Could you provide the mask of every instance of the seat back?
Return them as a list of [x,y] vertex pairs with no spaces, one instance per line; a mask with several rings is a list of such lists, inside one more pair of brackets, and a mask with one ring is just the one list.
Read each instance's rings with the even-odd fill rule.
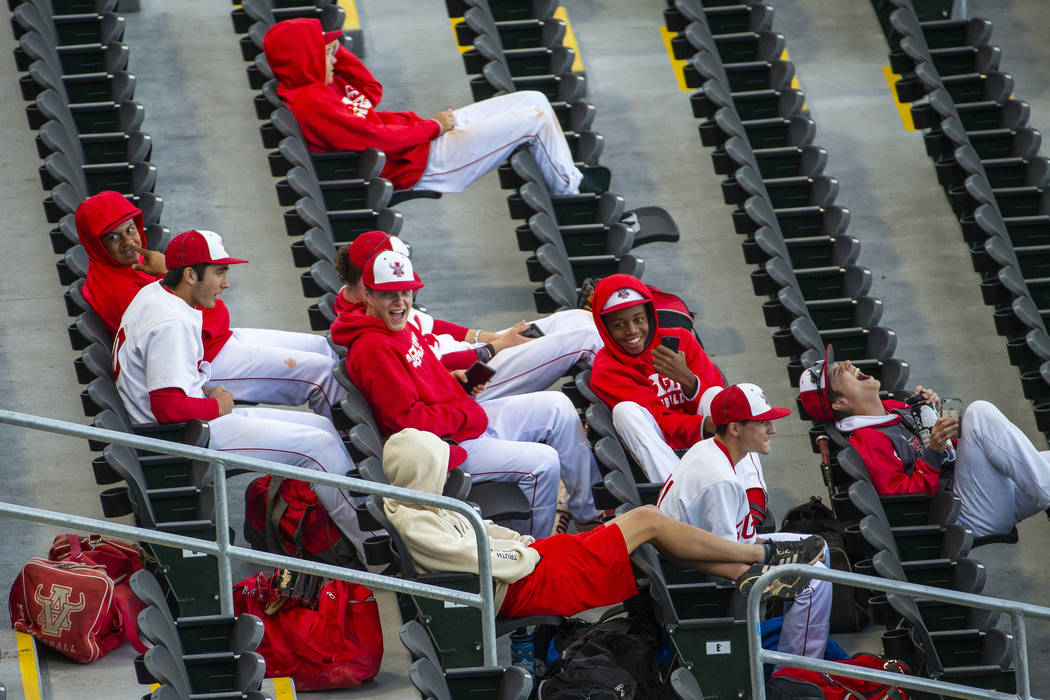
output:
[[148,650],[143,657],[143,661],[148,673],[160,683],[172,686],[181,698],[189,698],[192,692],[189,678],[185,666],[177,660],[170,650],[162,645],[157,645]]
[[430,660],[435,666],[440,667],[440,661],[432,640],[426,629],[418,620],[412,619],[404,623],[399,630],[399,637],[402,643],[408,651],[413,661],[423,658]]
[[421,694],[423,700],[452,700],[452,695],[440,667],[427,658],[420,658],[413,662],[409,671],[409,677],[413,685]]
[[177,660],[183,656],[184,651],[173,620],[165,605],[162,610],[161,606],[150,605],[140,611],[137,620],[139,634],[153,645],[166,646]]

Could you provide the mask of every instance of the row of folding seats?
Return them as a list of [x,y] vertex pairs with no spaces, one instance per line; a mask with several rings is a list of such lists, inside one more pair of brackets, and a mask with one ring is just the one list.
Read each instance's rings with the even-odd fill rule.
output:
[[[704,3],[693,0],[678,0],[665,14],[669,30],[681,32],[672,43],[677,58],[688,58],[686,84],[701,89],[690,98],[695,116],[707,119],[699,126],[702,143],[715,149],[712,155],[716,171],[729,177],[723,184],[724,201],[739,208],[732,214],[736,231],[745,234],[744,259],[761,267],[752,277],[756,293],[771,297],[763,306],[768,325],[778,328],[773,341],[778,355],[789,357],[789,378],[796,387],[801,369],[822,356],[824,345],[831,344],[838,359],[848,359],[879,379],[890,393],[902,391],[907,380],[907,363],[893,357],[896,341],[892,331],[878,325],[882,302],[869,296],[871,271],[856,264],[860,241],[846,233],[850,211],[834,203],[838,182],[824,174],[826,152],[813,144],[816,125],[803,112],[804,96],[790,85],[795,67],[783,58],[784,38],[772,30],[773,9],[757,0],[735,3]],[[920,522],[891,522],[869,484],[866,469],[846,470],[841,461],[857,466],[842,444],[824,442],[826,478],[837,516],[858,521],[846,543],[859,569],[872,574],[977,592],[983,584],[983,566],[967,557],[973,537],[954,524],[956,512],[931,510],[928,502],[904,510]],[[926,619],[906,616],[908,598],[893,597],[879,608],[881,620],[894,626],[903,617],[907,620],[918,651],[931,675],[959,666],[964,655],[946,656],[927,643]],[[987,631],[980,629],[958,644],[971,654],[989,644]],[[1002,656],[984,655],[996,675],[1010,663],[1009,643],[1005,643]],[[959,615],[929,616],[935,627]],[[825,431],[825,426],[815,426],[814,437]],[[958,571],[981,572],[965,578]]]
[[[122,43],[125,19],[114,12],[114,0],[27,0],[12,4],[11,24],[18,41],[14,59],[25,74],[19,81],[30,126],[37,130],[37,147],[43,162],[39,170],[41,183],[50,193],[44,203],[47,220],[56,225],[50,232],[51,249],[64,256],[57,263],[60,282],[68,287],[65,297],[68,312],[77,319],[68,328],[72,348],[83,353],[74,363],[77,380],[87,385],[81,395],[84,410],[95,426],[132,433],[132,424],[116,392],[111,369],[112,335],[81,294],[89,259],[77,236],[74,213],[81,201],[102,190],[119,191],[143,211],[145,246],[162,251],[169,233],[159,222],[163,201],[153,193],[157,170],[149,161],[152,140],[140,130],[145,110],[133,100],[136,77],[128,71],[129,48]],[[214,533],[209,475],[204,464],[153,454],[145,454],[90,440],[89,449],[104,453],[91,461],[97,484],[108,486],[100,495],[104,515],[112,518],[134,513],[140,526],[211,537]],[[157,547],[153,550],[178,610],[201,612],[214,611],[217,580],[214,558],[183,558],[180,551]],[[206,446],[207,426],[196,423],[188,425],[142,427],[133,432]]]
[[1010,362],[1019,368],[1024,396],[1033,401],[1039,430],[1050,433],[1050,342],[1045,321],[1050,312],[1050,246],[1050,206],[1045,195],[1050,183],[1050,161],[1040,155],[1041,134],[1029,125],[1030,105],[1013,97],[1013,78],[999,69],[1001,50],[990,44],[992,25],[987,19],[933,20],[906,0],[886,0],[880,8],[895,70],[902,75],[895,87],[900,101],[911,102],[914,125],[925,130],[924,142],[971,252],[974,269],[980,274],[983,300],[994,308],[995,329],[1006,338]]
[[546,95],[558,117],[576,164],[593,191],[574,195],[551,195],[530,152],[520,150],[498,169],[502,188],[516,190],[507,198],[511,218],[524,221],[514,230],[520,250],[532,253],[526,264],[530,281],[543,283],[534,290],[534,302],[540,314],[579,306],[578,291],[584,279],[621,272],[641,277],[645,263],[628,251],[646,242],[678,240],[678,229],[664,210],[653,206],[625,212],[623,196],[607,191],[612,174],[597,162],[605,141],[591,127],[596,109],[585,101],[585,74],[573,70],[577,59],[574,49],[563,44],[567,24],[554,16],[558,3],[547,0],[525,3],[512,3],[488,0],[448,0],[446,4],[471,82],[473,97],[478,100],[521,90],[537,90]]

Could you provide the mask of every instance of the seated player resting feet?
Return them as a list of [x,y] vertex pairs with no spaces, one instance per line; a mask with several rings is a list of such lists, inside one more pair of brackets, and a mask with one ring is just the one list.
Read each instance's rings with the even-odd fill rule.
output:
[[[711,401],[711,419],[715,426],[715,436],[696,444],[682,458],[663,487],[658,502],[659,508],[673,518],[741,543],[756,543],[756,524],[746,482],[740,475],[747,464],[759,454],[770,455],[771,439],[776,432],[773,421],[791,414],[788,409],[771,407],[761,389],[753,384],[743,383],[721,390]],[[829,633],[833,586],[827,581],[813,580],[797,596],[785,613],[778,650],[787,653],[823,658]],[[777,543],[804,540],[808,535],[785,532],[763,534],[762,539]]]
[[[650,505],[632,510],[586,533],[555,535],[539,540],[487,522],[497,614],[504,618],[549,615],[571,616],[587,609],[619,603],[638,592],[628,555],[647,541],[668,556],[698,570],[738,580],[747,591],[759,575],[772,566],[787,563],[815,563],[823,557],[824,542],[816,536],[796,543],[777,543],[777,547],[737,543],[671,519]],[[384,498],[384,511],[404,540],[419,570],[478,573],[478,552],[474,531],[469,521],[461,515],[443,509]],[[382,465],[392,485],[440,495],[449,467],[449,445],[433,434],[407,428],[392,436],[385,445]],[[790,598],[809,583],[805,578],[786,578],[765,593]]]
[[518,91],[440,113],[427,120],[410,111],[384,111],[377,109],[383,95],[383,86],[354,54],[338,43],[341,31],[323,32],[318,19],[292,19],[273,24],[264,37],[264,50],[269,65],[279,83],[278,94],[296,117],[310,152],[322,152],[376,148],[385,151],[387,159],[381,176],[390,180],[398,191],[412,188],[450,193],[460,192],[504,161],[521,145],[533,152],[551,194],[578,193],[581,177],[549,101],[541,92]]
[[[202,335],[205,362],[210,363],[212,380],[229,385],[241,400],[284,405],[308,404],[315,413],[330,419],[332,408],[345,397],[345,391],[334,379],[330,368],[337,358],[322,335],[255,328],[231,328],[229,312],[223,300],[216,298],[213,306],[198,309],[202,314]],[[103,191],[83,201],[77,208],[75,219],[79,238],[89,257],[89,268],[81,293],[115,336],[126,308],[140,289],[160,279],[167,271],[164,254],[144,249],[142,239],[143,225],[142,212],[116,191]]]
[[[951,490],[961,498],[959,522],[972,530],[976,537],[1009,533],[1017,523],[1050,507],[1050,452],[1037,450],[1023,432],[988,401],[975,401],[967,407],[961,419],[942,416],[933,424],[926,439],[922,425],[918,425],[903,402],[879,399],[880,382],[846,361],[835,362],[829,344],[824,359],[803,372],[800,382],[800,399],[807,413],[816,420],[834,422],[865,461],[874,489],[880,494],[933,493],[941,487],[941,466],[950,462],[951,442],[955,441],[955,469]],[[936,393],[919,385],[915,389],[929,403],[939,407],[940,400]]]
[[532,518],[514,525],[515,529],[542,538],[552,532],[560,480],[568,490],[568,511],[579,522],[589,522],[597,516],[590,487],[601,478],[577,413],[568,398],[560,392],[544,391],[478,402],[448,370],[409,320],[413,291],[423,287],[408,257],[392,250],[377,251],[364,265],[363,280],[365,289],[363,306],[338,318],[332,327],[332,340],[347,347],[347,368],[350,378],[366,397],[383,437],[410,427],[427,430],[453,442],[451,466],[462,466],[476,482],[495,480],[517,483],[532,504]]
[[[589,312],[577,309],[557,312],[528,324],[524,320],[510,329],[494,332],[467,328],[435,318],[413,307],[409,311],[409,323],[416,327],[423,340],[435,353],[448,370],[464,370],[478,360],[488,363],[497,372],[477,398],[482,402],[502,397],[544,390],[550,387],[581,361],[590,365],[602,342]],[[407,248],[398,238],[379,231],[361,233],[351,244],[342,247],[337,251],[335,265],[344,284],[333,305],[335,313],[352,312],[364,303],[364,291],[361,270],[371,255],[383,250],[392,250],[408,255]],[[544,334],[535,338],[521,335],[531,324]]]

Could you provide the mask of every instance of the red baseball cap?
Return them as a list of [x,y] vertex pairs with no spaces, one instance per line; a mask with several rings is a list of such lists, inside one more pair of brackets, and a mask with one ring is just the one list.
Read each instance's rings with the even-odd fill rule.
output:
[[390,250],[376,252],[366,263],[363,270],[363,280],[366,288],[381,291],[416,290],[424,286],[419,277],[415,274],[411,261],[406,255]]
[[813,420],[829,422],[836,420],[828,395],[828,369],[834,361],[833,353],[830,344],[826,346],[824,359],[815,363],[810,367],[803,371],[799,383],[800,394],[799,398],[803,409]]
[[323,32],[323,40],[326,45],[334,41],[340,40],[343,35],[343,29]]
[[221,237],[216,232],[191,230],[181,233],[170,241],[165,250],[165,265],[170,270],[203,263],[218,264],[232,264],[247,263],[247,260],[230,257],[223,244]]
[[711,416],[713,423],[717,426],[726,425],[731,422],[744,421],[756,421],[775,420],[791,414],[788,408],[772,407],[768,402],[762,389],[754,384],[746,383],[726,387],[714,397],[711,406]]
[[379,251],[390,250],[408,256],[409,252],[407,245],[397,237],[382,231],[367,231],[358,235],[348,246],[348,259],[351,264],[363,271],[369,259]]

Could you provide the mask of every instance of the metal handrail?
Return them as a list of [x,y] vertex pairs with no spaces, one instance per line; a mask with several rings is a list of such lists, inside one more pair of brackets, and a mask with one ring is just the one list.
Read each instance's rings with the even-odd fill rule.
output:
[[[497,666],[494,599],[488,534],[481,517],[471,505],[460,500],[375,482],[296,467],[251,457],[244,457],[220,451],[0,409],[0,423],[121,445],[133,448],[209,462],[213,471],[216,524],[216,541],[206,540],[4,502],[0,502],[0,515],[103,534],[133,538],[152,543],[215,555],[218,561],[220,609],[223,614],[233,614],[231,560],[284,568],[360,584],[375,588],[453,602],[480,609],[482,620],[483,659],[486,666]],[[228,466],[446,509],[465,515],[475,531],[478,551],[480,589],[478,594],[270,553],[264,553],[232,545],[229,540],[229,518],[225,470]]]
[[[766,700],[763,663],[780,664],[842,676],[851,677],[959,698],[1005,700],[1032,700],[1030,685],[1025,616],[1050,620],[1050,608],[1022,602],[870,576],[837,571],[829,568],[798,564],[790,564],[777,567],[765,573],[755,582],[747,601],[748,639],[753,700]],[[1011,694],[909,675],[865,668],[808,657],[763,649],[760,629],[762,593],[775,579],[798,576],[852,586],[902,594],[912,597],[962,605],[1009,614],[1012,622],[1017,654],[1015,669],[1017,693]]]

